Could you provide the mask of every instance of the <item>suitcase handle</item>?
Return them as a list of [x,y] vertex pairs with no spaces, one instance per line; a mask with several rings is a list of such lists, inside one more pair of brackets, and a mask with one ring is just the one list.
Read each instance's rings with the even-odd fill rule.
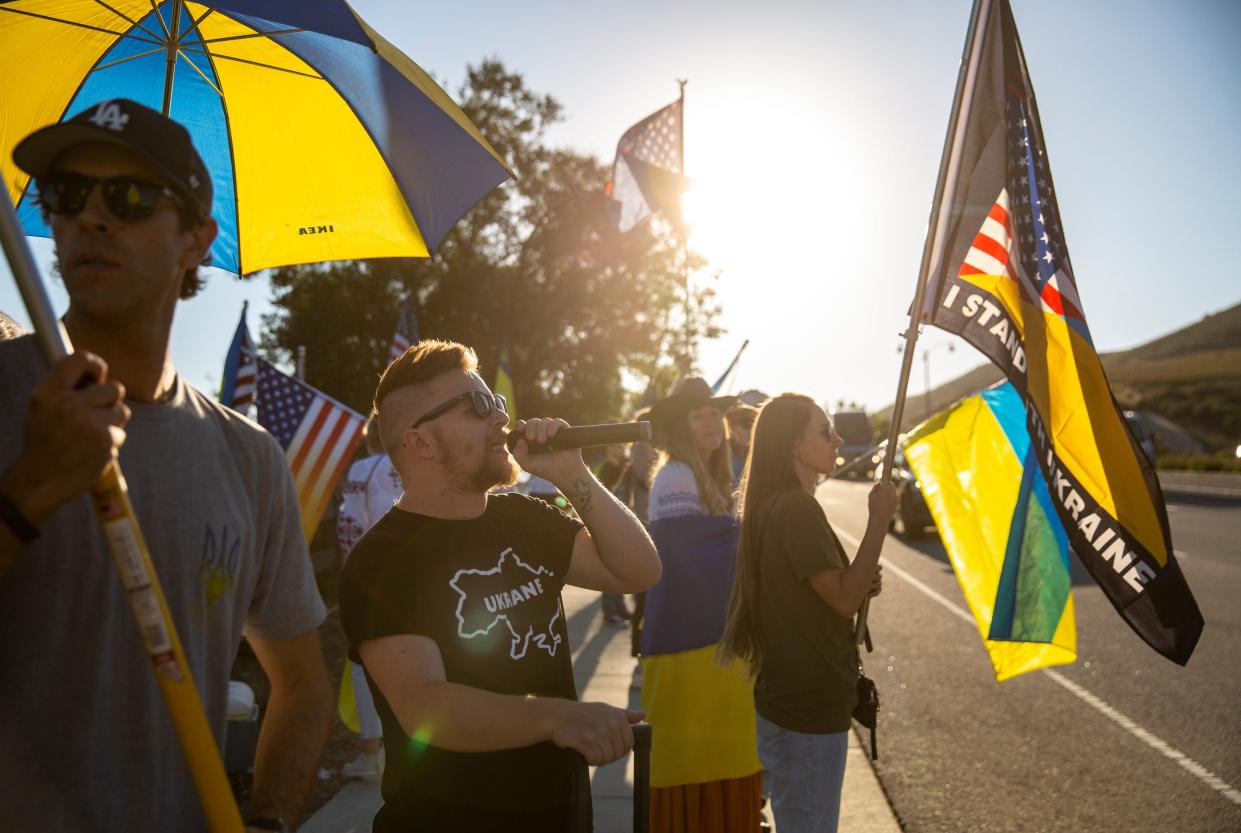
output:
[[[644,722],[631,725],[634,741],[632,752],[634,756],[633,823],[634,833],[648,833],[650,826],[650,796],[649,791],[650,755],[652,743],[652,727]],[[592,830],[592,821],[586,808],[590,807],[590,784],[587,780],[579,784],[578,788],[585,791],[583,800],[574,800],[578,810],[577,830]]]
[[650,757],[652,742],[652,730],[650,724],[643,722],[631,726],[634,739],[634,790],[633,827],[634,833],[648,833],[650,820],[650,802],[649,785]]

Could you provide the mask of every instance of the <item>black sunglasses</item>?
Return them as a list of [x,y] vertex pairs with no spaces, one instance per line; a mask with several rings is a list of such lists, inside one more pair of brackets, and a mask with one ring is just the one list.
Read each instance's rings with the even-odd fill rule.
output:
[[132,176],[125,175],[106,178],[96,178],[74,173],[60,172],[36,180],[39,204],[52,215],[73,216],[81,212],[96,185],[100,186],[104,204],[115,217],[122,220],[142,220],[154,215],[160,196],[166,197],[180,207],[185,206],[180,197],[169,188]]
[[454,397],[429,411],[415,421],[412,426],[414,428],[445,413],[459,403],[467,399],[471,401],[475,414],[482,419],[488,418],[495,409],[508,416],[505,396],[484,391],[473,390]]

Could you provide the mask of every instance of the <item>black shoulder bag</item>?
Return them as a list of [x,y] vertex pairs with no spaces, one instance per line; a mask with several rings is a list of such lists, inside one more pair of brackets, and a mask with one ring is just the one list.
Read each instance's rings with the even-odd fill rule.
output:
[[[865,675],[863,668],[859,660],[857,687],[857,703],[851,717],[865,728],[870,729],[870,753],[872,760],[878,760],[876,738],[877,718],[880,707],[879,697],[877,687],[874,681]],[[867,652],[873,651],[868,626],[864,635]]]

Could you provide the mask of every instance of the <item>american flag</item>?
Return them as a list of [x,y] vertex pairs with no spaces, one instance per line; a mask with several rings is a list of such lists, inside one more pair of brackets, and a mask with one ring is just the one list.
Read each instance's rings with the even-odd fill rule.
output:
[[680,140],[682,107],[679,99],[634,125],[622,135],[617,148],[617,154],[646,162],[670,172],[681,173],[682,165]]
[[240,321],[226,357],[220,399],[221,403],[243,414],[247,414],[254,401],[257,370],[255,349],[249,333],[246,319],[248,302],[243,305]]
[[680,223],[680,196],[685,186],[682,170],[682,102],[678,100],[631,126],[619,139],[611,178],[605,187],[605,194],[612,200],[616,223],[620,231],[627,232],[658,210],[675,223]]
[[298,497],[304,535],[310,541],[326,507],[336,483],[347,469],[360,439],[365,420],[363,416],[344,406],[312,387],[283,373],[264,360],[257,359],[257,395],[259,406],[259,423],[271,433],[285,450],[293,475]]
[[407,299],[401,306],[399,317],[390,350],[388,359],[389,363],[401,357],[409,348],[420,340],[416,318],[411,300]]

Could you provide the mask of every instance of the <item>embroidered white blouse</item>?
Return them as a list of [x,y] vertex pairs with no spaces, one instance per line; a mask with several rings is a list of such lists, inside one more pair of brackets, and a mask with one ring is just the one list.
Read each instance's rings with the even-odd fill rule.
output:
[[694,474],[688,465],[678,461],[670,460],[658,472],[652,485],[649,502],[648,519],[651,522],[667,518],[700,515],[707,514],[700,498]]

